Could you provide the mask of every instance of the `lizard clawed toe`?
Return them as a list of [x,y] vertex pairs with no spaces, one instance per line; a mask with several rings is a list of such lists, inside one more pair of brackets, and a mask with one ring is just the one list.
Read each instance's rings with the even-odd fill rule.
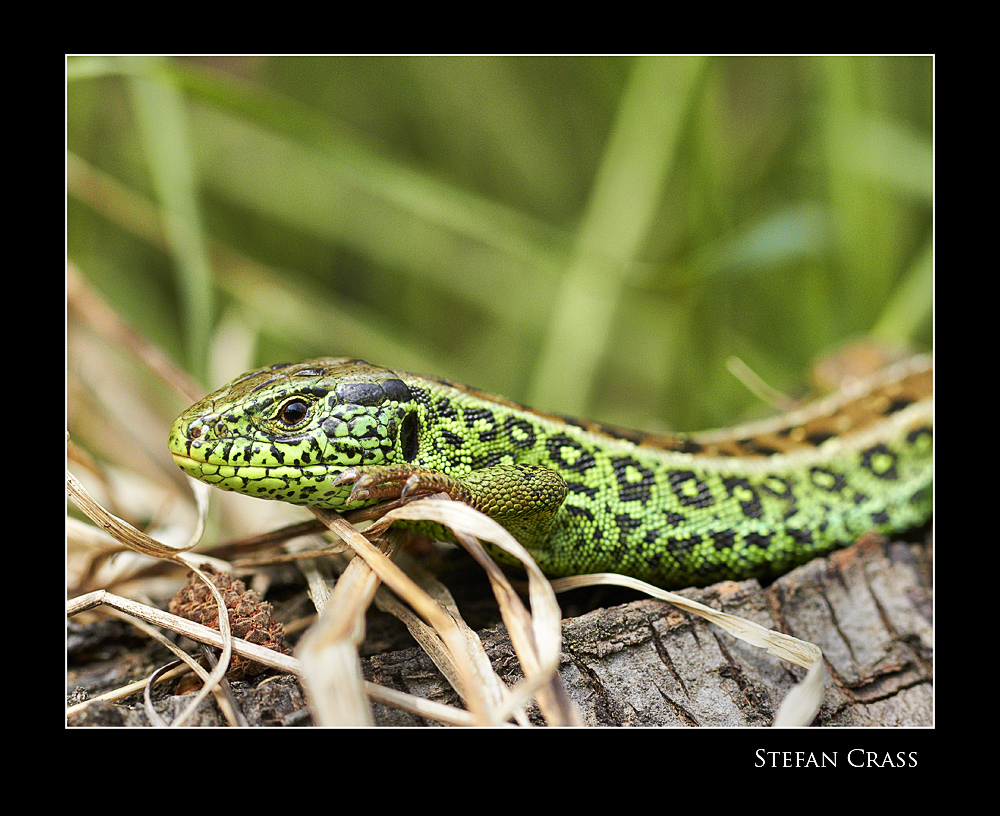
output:
[[357,480],[360,474],[358,468],[353,467],[343,470],[338,476],[332,480],[332,486],[339,486]]

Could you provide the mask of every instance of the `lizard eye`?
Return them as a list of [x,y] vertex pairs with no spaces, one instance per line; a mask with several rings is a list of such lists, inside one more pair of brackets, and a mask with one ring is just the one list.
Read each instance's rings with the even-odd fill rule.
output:
[[278,418],[280,422],[288,427],[293,427],[303,421],[306,417],[308,413],[308,405],[300,399],[292,399],[283,405],[278,412]]

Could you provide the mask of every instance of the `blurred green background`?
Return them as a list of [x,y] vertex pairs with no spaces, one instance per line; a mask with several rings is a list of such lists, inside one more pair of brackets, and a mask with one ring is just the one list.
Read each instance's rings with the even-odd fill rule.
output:
[[391,367],[435,373],[542,408],[628,425],[689,431],[722,425],[765,409],[726,369],[725,360],[734,354],[773,386],[791,391],[805,381],[812,359],[831,346],[862,335],[926,350],[932,344],[933,168],[933,59],[929,57],[80,57],[67,59],[67,255],[95,290],[209,389],[258,364],[323,355],[358,356]]

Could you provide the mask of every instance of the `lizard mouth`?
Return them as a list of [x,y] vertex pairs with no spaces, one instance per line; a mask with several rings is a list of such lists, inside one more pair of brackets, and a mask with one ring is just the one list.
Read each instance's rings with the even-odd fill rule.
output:
[[186,472],[190,472],[193,470],[199,470],[204,466],[210,464],[202,459],[197,459],[188,455],[171,451],[171,455],[174,461],[180,468]]
[[326,477],[335,472],[341,472],[326,465],[315,465],[306,467],[290,465],[265,465],[216,463],[203,459],[199,459],[186,454],[171,453],[175,463],[183,470],[192,475],[215,474],[238,477],[249,480],[256,480],[276,476],[287,479],[291,476],[310,476],[317,479]]
[[313,486],[330,485],[346,470],[351,469],[351,465],[335,466],[320,464],[305,466],[291,465],[219,464],[192,457],[186,454],[172,452],[173,460],[180,469],[192,477],[215,484],[236,480],[245,483],[253,483],[274,480],[286,485],[296,481],[304,481]]
[[216,464],[196,459],[186,454],[171,453],[176,465],[189,476],[218,488],[264,499],[276,499],[294,504],[319,506],[340,510],[346,509],[353,484],[336,484],[336,478],[346,469],[341,467],[333,468],[327,465],[298,466],[282,465],[277,466]]

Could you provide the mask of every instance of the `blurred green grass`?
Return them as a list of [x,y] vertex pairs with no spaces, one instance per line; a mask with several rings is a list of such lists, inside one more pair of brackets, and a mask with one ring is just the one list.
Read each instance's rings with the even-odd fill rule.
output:
[[439,374],[546,409],[639,426],[693,430],[725,424],[760,406],[724,366],[733,354],[777,388],[793,389],[822,350],[860,335],[926,349],[932,344],[933,60],[929,57],[256,57],[184,58],[70,57],[67,64],[68,254],[90,285],[211,389],[252,365],[320,355],[356,355],[387,366]]

